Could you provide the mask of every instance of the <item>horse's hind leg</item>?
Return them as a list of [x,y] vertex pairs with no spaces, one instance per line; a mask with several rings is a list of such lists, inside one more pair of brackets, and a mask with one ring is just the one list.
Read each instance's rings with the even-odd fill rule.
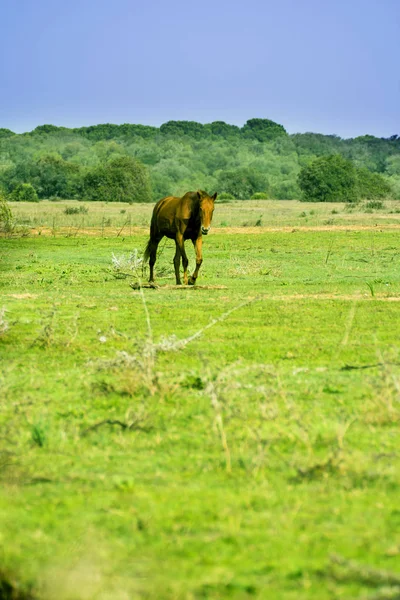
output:
[[150,275],[149,282],[154,282],[154,266],[156,261],[157,255],[157,250],[160,240],[156,240],[152,241],[151,246],[149,252],[149,257]]
[[176,284],[179,285],[181,284],[180,275],[180,263],[181,253],[178,242],[176,240],[176,252],[174,258],[174,264],[176,280]]

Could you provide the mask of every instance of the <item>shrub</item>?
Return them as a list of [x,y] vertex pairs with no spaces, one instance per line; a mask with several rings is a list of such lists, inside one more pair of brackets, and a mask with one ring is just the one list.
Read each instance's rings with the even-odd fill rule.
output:
[[34,187],[29,183],[21,183],[16,186],[13,190],[10,195],[10,199],[17,201],[23,201],[38,202],[39,200],[37,193]]
[[0,190],[0,230],[6,232],[11,231],[13,226],[13,221],[12,212],[4,195]]
[[78,214],[87,214],[88,212],[88,208],[84,206],[79,206],[81,207],[66,207],[63,212],[67,215]]
[[387,197],[392,191],[390,183],[381,175],[378,173],[374,173],[365,168],[359,168],[357,171],[358,189],[359,197],[373,200]]
[[380,210],[385,208],[384,204],[382,201],[378,200],[374,200],[367,202],[365,205],[365,209],[373,209]]
[[323,156],[314,160],[306,166],[301,169],[298,179],[298,182],[303,194],[303,200],[314,202],[356,202],[358,199],[358,188],[357,173],[356,169],[351,161],[339,155],[331,155],[329,156]]
[[265,192],[255,192],[251,197],[252,200],[261,200],[268,199],[268,194]]
[[218,200],[221,201],[234,200],[235,198],[231,193],[227,192],[221,192],[218,196]]

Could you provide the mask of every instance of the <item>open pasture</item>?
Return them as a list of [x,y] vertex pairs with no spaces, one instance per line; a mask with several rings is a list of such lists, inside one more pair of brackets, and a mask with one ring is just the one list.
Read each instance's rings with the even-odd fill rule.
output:
[[[384,208],[380,210],[370,208],[368,202],[361,203],[357,205],[346,205],[342,203],[310,203],[294,201],[262,200],[247,200],[223,202],[218,201],[213,221],[213,227],[227,229],[239,227],[247,229],[257,227],[257,231],[273,228],[314,227],[323,228],[356,226],[361,227],[385,225],[400,225],[400,200],[384,201]],[[72,200],[48,201],[44,200],[39,203],[17,202],[10,202],[17,224],[44,234],[78,236],[82,235],[117,236],[128,236],[141,229],[147,233],[154,204],[138,204],[70,201]]]
[[[130,285],[142,277],[141,264],[132,252],[144,249],[151,206],[87,204],[88,214],[64,215],[63,208],[81,203],[46,203],[12,205],[26,235],[1,239],[1,375],[0,537],[2,549],[0,567],[4,597],[71,600],[148,598],[173,600],[273,598],[308,600],[393,597],[400,586],[399,480],[400,358],[400,285],[399,216],[396,203],[389,203],[383,212],[346,211],[342,205],[310,205],[294,202],[248,202],[217,205],[212,233],[204,241],[204,260],[198,282],[203,288],[132,289]],[[157,271],[159,284],[173,285],[173,244],[161,242]],[[187,245],[191,269],[194,264],[192,248]],[[132,221],[118,233],[129,213]]]

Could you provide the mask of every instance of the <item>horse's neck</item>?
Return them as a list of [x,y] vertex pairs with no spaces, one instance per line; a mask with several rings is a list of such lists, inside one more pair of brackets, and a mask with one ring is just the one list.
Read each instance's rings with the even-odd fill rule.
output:
[[192,198],[191,207],[191,217],[195,220],[197,220],[199,218],[200,208],[200,201],[198,197],[194,198]]

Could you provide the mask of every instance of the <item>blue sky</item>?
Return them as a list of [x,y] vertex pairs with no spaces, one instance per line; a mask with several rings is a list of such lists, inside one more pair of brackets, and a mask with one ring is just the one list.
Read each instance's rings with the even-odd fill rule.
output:
[[387,136],[400,132],[400,0],[111,0],[0,0],[0,127],[7,127],[17,132],[28,131],[40,124],[50,123],[72,127],[108,122],[117,123],[127,122],[159,125],[171,119],[207,122],[220,120],[239,125],[254,117],[269,118],[283,124],[290,133],[310,131],[351,137],[364,134]]

